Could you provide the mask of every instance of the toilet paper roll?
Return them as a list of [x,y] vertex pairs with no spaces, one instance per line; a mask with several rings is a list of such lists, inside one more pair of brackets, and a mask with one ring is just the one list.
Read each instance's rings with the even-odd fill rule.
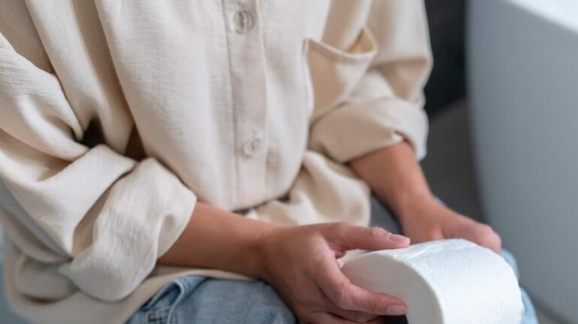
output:
[[518,281],[512,268],[496,253],[465,240],[444,240],[413,245],[403,249],[377,251],[355,257],[344,264],[342,270],[353,283],[364,288],[398,297],[406,302],[408,307],[407,319],[409,324],[520,324],[524,310]]

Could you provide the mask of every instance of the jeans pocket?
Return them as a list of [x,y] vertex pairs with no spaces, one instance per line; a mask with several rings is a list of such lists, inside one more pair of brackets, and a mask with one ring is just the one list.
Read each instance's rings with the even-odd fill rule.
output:
[[126,324],[174,324],[178,323],[177,316],[173,312],[174,307],[182,297],[184,293],[181,286],[177,282],[172,282],[163,288],[152,297],[142,306],[139,309]]
[[206,280],[206,277],[196,276],[187,276],[176,279],[163,288],[143,305],[127,324],[139,324],[143,323],[148,324],[179,324],[179,311],[178,307],[184,299],[194,292],[194,291],[202,282]]
[[185,293],[180,285],[173,283],[163,289],[143,306],[140,311],[145,319],[141,322],[148,324],[178,324],[178,316],[174,310],[176,306],[182,298]]

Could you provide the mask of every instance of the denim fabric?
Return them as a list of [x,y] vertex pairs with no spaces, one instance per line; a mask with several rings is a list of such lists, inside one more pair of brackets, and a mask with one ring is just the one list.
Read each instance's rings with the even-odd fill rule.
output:
[[[129,324],[223,324],[292,324],[297,323],[296,318],[270,285],[260,281],[244,281],[217,279],[195,276],[190,276],[177,279],[158,293],[148,302],[126,323]],[[376,201],[372,201],[372,226],[381,226],[398,234],[401,230],[394,216]],[[526,292],[522,290],[522,296],[525,307],[525,314],[521,324],[538,324],[533,306]],[[515,258],[509,253],[505,251],[501,254],[518,275],[518,271]],[[398,318],[390,322],[399,324],[408,323],[403,319]]]
[[[522,289],[522,299],[524,304],[525,310],[524,316],[521,324],[538,324],[537,316],[533,305],[529,296],[526,291]],[[506,261],[515,271],[517,277],[519,277],[519,270],[517,266],[517,263],[514,257],[509,251],[503,250],[502,252],[502,256]]]
[[216,279],[197,276],[188,276],[177,279],[158,293],[148,302],[129,320],[126,324],[191,324],[195,323],[206,324],[293,324],[297,322],[294,316],[272,287],[262,281],[247,281]]

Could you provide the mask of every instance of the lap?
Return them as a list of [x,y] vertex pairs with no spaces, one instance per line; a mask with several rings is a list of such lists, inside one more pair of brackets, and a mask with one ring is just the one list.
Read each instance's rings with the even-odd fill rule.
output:
[[[185,323],[254,324],[296,324],[297,320],[289,309],[271,286],[261,281],[247,281],[216,279],[197,276],[188,276],[176,280],[161,291],[146,304],[129,320],[127,324],[169,324]],[[402,233],[401,228],[395,216],[376,199],[372,199],[372,226],[382,227],[393,233]],[[532,305],[527,295],[523,292],[524,303],[526,308],[523,324],[533,324],[537,323]],[[504,252],[503,257],[517,273],[516,261],[510,253]],[[403,319],[393,323],[406,323]]]
[[251,324],[296,324],[296,318],[271,286],[261,281],[250,281],[215,279],[197,276],[187,276],[176,280],[161,291],[146,304],[129,320],[127,324],[166,324],[188,323]]

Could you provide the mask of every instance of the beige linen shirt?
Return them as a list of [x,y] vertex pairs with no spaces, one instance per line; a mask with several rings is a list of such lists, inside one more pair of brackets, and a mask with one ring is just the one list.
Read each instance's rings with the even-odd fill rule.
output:
[[127,0],[0,0],[0,210],[0,219],[5,229],[5,271],[9,303],[33,324],[123,323],[141,304],[174,278],[192,273],[220,277],[235,277],[224,272],[156,266],[156,260],[170,248],[187,224],[197,200],[262,221],[297,224],[343,221],[359,225],[369,224],[369,188],[346,166],[349,160],[407,139],[414,146],[418,159],[424,155],[427,123],[422,107],[422,89],[430,68],[430,52],[423,0],[188,0],[157,1]]

